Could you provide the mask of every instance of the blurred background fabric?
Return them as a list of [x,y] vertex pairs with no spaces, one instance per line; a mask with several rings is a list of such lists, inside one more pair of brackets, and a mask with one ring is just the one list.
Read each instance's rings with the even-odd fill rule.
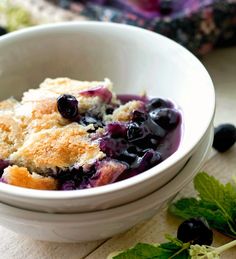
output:
[[236,44],[236,0],[113,0],[90,0],[86,1],[54,0],[54,4],[58,4],[62,7],[84,16],[92,20],[109,21],[133,25],[145,28],[152,31],[162,34],[178,42],[197,55],[202,55],[212,50],[214,46],[226,46]]
[[[187,48],[197,56],[201,56],[209,52],[215,47],[220,47],[236,45],[236,0],[0,0],[4,2],[8,1],[21,7],[26,9],[38,22],[37,23],[79,20],[91,20],[113,22],[133,25],[157,32],[170,38],[176,41]],[[15,18],[11,18],[12,23]],[[16,24],[12,24],[17,28]]]

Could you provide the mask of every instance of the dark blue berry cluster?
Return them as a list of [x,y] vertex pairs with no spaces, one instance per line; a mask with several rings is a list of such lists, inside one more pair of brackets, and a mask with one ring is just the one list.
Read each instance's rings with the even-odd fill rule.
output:
[[[60,189],[65,190],[70,190],[88,188],[126,179],[139,174],[158,164],[175,151],[179,143],[169,145],[169,142],[179,142],[179,139],[176,140],[174,135],[170,137],[175,130],[180,128],[181,115],[171,102],[163,99],[157,98],[149,100],[147,97],[131,96],[132,95],[120,97],[121,103],[124,104],[132,100],[138,100],[143,102],[142,108],[133,111],[131,120],[127,122],[121,122],[117,121],[108,123],[103,120],[103,115],[98,111],[94,112],[88,111],[84,114],[79,111],[79,104],[76,98],[72,95],[64,94],[57,99],[57,108],[62,117],[85,126],[93,124],[93,129],[87,132],[94,134],[90,136],[98,142],[101,150],[105,153],[106,157],[102,160],[97,162],[89,168],[85,170],[81,167],[73,167],[66,170],[59,170],[55,173],[51,173],[51,176],[57,178],[60,184]],[[111,104],[112,95],[108,90],[102,87],[98,87],[97,89],[83,92],[82,94],[89,97],[97,95],[102,97],[105,107],[106,114],[112,114],[117,107]],[[97,134],[97,128],[104,128],[104,133]]]

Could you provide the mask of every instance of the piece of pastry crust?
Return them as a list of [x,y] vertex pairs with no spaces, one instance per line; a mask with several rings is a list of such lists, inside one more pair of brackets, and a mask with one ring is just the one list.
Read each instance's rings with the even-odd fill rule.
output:
[[57,180],[54,179],[50,177],[43,177],[35,173],[31,174],[30,173],[27,168],[23,167],[19,167],[15,165],[14,166],[10,166],[4,169],[4,172],[2,176],[3,181],[11,185],[33,189],[46,190],[56,190],[57,188]]
[[46,174],[49,169],[55,170],[59,168],[65,169],[75,164],[79,166],[87,166],[104,157],[104,153],[101,152],[98,143],[92,143],[88,136],[87,128],[76,123],[72,123],[68,125],[60,128],[54,128],[47,130],[43,130],[37,133],[31,134],[29,136],[21,147],[14,153],[10,157],[10,161],[18,165],[27,167],[31,171],[39,172],[41,174]]
[[17,120],[15,120],[12,116],[8,115],[0,115],[0,159],[8,159],[9,155],[16,151],[21,145],[23,141],[23,138],[22,129],[20,125]]

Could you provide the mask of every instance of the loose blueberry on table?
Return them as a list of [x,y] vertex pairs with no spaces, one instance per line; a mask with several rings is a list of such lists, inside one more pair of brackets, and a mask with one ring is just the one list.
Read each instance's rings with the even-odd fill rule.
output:
[[8,33],[7,29],[4,27],[0,26],[0,36],[4,35]]
[[[150,99],[146,96],[130,95],[124,95],[116,96],[109,88],[99,84],[86,89],[76,90],[74,86],[64,93],[54,94],[63,82],[70,79],[60,79],[62,83],[57,85],[52,79],[52,84],[46,85],[45,95],[51,97],[44,100],[39,99],[41,88],[25,93],[21,104],[15,107],[19,107],[31,104],[33,108],[30,119],[24,114],[22,121],[26,137],[22,139],[24,144],[10,155],[8,159],[1,159],[0,164],[3,182],[24,187],[39,189],[74,190],[101,186],[120,181],[138,175],[162,162],[176,151],[180,142],[181,128],[181,117],[180,112],[172,102],[159,98]],[[31,179],[34,184],[23,185],[10,180],[15,179],[21,174]],[[78,151],[78,159],[86,158],[81,162],[70,162],[69,166],[63,166],[64,160],[71,160]],[[39,175],[40,184],[36,184],[33,172]],[[71,140],[64,139],[68,130]],[[88,152],[95,152],[94,159],[90,157],[93,156]],[[43,180],[47,182],[48,187],[44,186]],[[58,153],[53,154],[58,145]],[[33,161],[28,161],[31,154]],[[26,153],[27,155],[24,160],[22,156]],[[24,125],[28,118],[29,124]],[[33,101],[30,101],[33,93]],[[76,149],[70,150],[70,146],[74,148]],[[29,142],[32,137],[33,141]],[[58,144],[62,141],[62,145]],[[30,147],[26,146],[30,143]]]
[[235,143],[236,141],[236,129],[234,125],[230,124],[222,124],[218,126],[217,126],[214,131],[214,137],[213,146],[216,150],[220,152],[224,152],[231,148]]
[[190,242],[191,244],[206,245],[210,246],[212,244],[213,238],[213,233],[209,226],[207,222],[204,218],[192,218],[188,220],[185,220],[179,227],[177,233],[177,238],[183,242],[186,243]]

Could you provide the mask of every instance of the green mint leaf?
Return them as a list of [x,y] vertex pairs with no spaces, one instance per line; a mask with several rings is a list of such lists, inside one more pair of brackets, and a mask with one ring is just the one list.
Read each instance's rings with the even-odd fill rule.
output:
[[235,184],[229,183],[225,185],[221,184],[218,180],[211,176],[203,172],[197,175],[194,180],[194,184],[195,188],[198,192],[198,198],[183,198],[176,202],[172,203],[169,207],[169,212],[175,215],[183,218],[188,219],[192,217],[202,217],[206,218],[208,222],[211,227],[216,229],[223,233],[232,237],[236,237],[236,189]]
[[165,237],[169,242],[170,240],[170,242],[162,244],[160,246],[164,245],[168,245],[168,244],[172,246],[175,245],[173,246],[182,248],[183,246],[183,242],[176,238],[168,234],[166,234]]
[[189,246],[183,249],[175,244],[170,242],[169,243],[165,243],[160,245],[153,245],[142,243],[137,244],[136,246],[120,253],[112,258],[115,259],[166,259],[170,258],[177,259],[190,259],[189,254],[187,249]]
[[222,184],[216,179],[212,176],[210,176],[206,173],[202,172],[197,175],[194,180],[194,185],[195,189],[199,192],[199,197],[203,200],[214,205],[220,209],[225,216],[228,219],[233,221],[232,216],[232,207],[231,209],[232,202],[235,203],[233,200],[232,195],[233,197],[235,193],[231,194],[232,188],[231,190]]
[[200,197],[202,201],[204,201],[213,206],[217,207],[222,214],[225,218],[232,233],[236,235],[235,215],[236,199],[235,201],[236,194],[233,187],[232,189],[230,184],[225,185],[225,186],[212,176],[210,176],[203,172],[197,175],[194,180],[194,184],[195,188],[199,193],[199,197]]

